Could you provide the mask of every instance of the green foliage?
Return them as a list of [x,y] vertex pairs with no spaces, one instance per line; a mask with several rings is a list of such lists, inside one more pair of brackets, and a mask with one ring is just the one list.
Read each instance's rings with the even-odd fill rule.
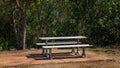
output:
[[[33,0],[29,1],[29,5],[27,11],[27,39],[26,37],[27,42],[26,43],[28,48],[35,47],[35,44],[38,40],[39,42],[38,37],[41,36],[66,36],[79,35],[83,35],[88,36],[88,42],[92,44],[105,46],[106,45],[115,45],[115,44],[119,45],[120,43],[120,1],[118,0],[36,0],[32,1]],[[20,22],[24,22],[21,20],[23,19],[21,14],[20,14],[15,1],[13,0],[1,0],[0,3],[0,47],[4,49],[5,50],[9,50],[10,48],[14,48],[19,49],[22,45],[21,46],[22,34],[23,24]],[[23,5],[24,7],[23,1],[19,1],[22,6],[24,9]]]

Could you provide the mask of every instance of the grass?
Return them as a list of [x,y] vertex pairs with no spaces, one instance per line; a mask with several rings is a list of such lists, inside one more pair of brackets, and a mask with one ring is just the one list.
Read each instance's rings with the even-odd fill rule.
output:
[[92,51],[98,54],[99,56],[99,54],[102,55],[103,55],[113,58],[113,61],[101,61],[97,62],[99,61],[95,62],[81,62],[77,63],[79,62],[74,63],[70,62],[72,63],[68,63],[54,64],[49,64],[45,65],[47,64],[37,65],[21,65],[13,67],[4,67],[6,66],[0,68],[120,68],[120,50],[116,49],[104,48],[91,48],[93,49],[89,49],[87,50]]

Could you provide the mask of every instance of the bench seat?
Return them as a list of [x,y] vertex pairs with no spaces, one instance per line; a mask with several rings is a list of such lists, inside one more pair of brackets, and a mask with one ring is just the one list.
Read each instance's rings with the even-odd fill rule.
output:
[[[47,49],[49,49],[49,56],[47,55],[51,60],[53,59],[52,54],[52,49],[55,48],[78,48],[78,50],[80,46],[81,47],[83,48],[82,55],[82,57],[86,57],[85,51],[85,47],[88,47],[93,45],[85,44],[80,44],[78,45],[63,45],[51,46],[42,46],[42,48]],[[76,51],[79,52],[79,51],[80,50]]]
[[42,48],[48,48],[46,49],[53,48],[65,48],[78,47],[86,47],[91,46],[93,45],[85,44],[81,44],[77,45],[63,45],[51,46],[42,46]]

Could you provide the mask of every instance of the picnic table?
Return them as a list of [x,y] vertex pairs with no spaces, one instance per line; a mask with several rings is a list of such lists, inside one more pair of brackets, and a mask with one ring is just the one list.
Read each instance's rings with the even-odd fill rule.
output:
[[[88,37],[84,36],[63,36],[61,37],[39,37],[40,40],[45,41],[41,43],[40,41],[40,43],[36,43],[36,45],[41,45],[42,47],[42,54],[50,58],[51,59],[53,59],[52,54],[52,49],[57,48],[72,48],[72,51],[70,52],[75,53],[74,47],[75,48],[77,48],[77,53],[80,54],[79,46],[80,47],[82,47],[82,57],[86,57],[85,51],[85,47],[88,47],[92,45],[86,44],[81,44],[80,39],[84,39]],[[56,40],[61,40],[58,42],[54,40]],[[48,50],[49,48],[49,52],[48,54]],[[71,41],[71,40],[75,40],[73,41]],[[65,41],[60,41],[63,40]],[[70,40],[69,42],[68,40],[69,40]],[[51,41],[53,42],[50,42]]]

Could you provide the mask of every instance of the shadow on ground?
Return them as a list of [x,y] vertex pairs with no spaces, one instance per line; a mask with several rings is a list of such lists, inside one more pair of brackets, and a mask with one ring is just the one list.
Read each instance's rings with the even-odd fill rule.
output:
[[[74,58],[82,58],[81,55],[74,55],[69,52],[63,52],[61,53],[52,53],[53,59],[66,59],[69,58],[67,59]],[[32,58],[36,60],[48,60],[50,58],[48,57],[47,57],[42,54],[30,54],[26,56],[28,58]]]

